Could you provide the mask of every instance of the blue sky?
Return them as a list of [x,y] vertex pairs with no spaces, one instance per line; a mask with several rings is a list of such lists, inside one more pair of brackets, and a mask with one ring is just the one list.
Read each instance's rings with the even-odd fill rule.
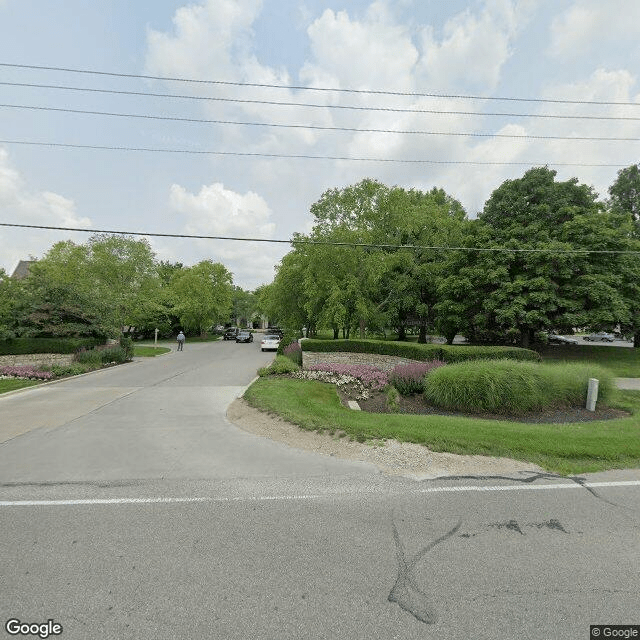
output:
[[[310,207],[326,189],[350,185],[366,177],[409,188],[443,187],[474,217],[495,188],[506,179],[520,177],[533,164],[549,164],[563,180],[574,176],[593,187],[604,197],[618,170],[612,166],[558,166],[564,163],[628,166],[639,161],[640,115],[640,3],[635,0],[355,0],[180,0],[77,0],[0,0],[0,63],[58,67],[203,80],[423,93],[632,103],[595,105],[396,96],[169,82],[0,66],[0,82],[56,85],[86,89],[81,91],[1,85],[0,111],[0,140],[249,153],[434,160],[432,164],[230,156],[79,149],[0,143],[0,222],[183,234],[283,238],[311,229]],[[287,245],[151,238],[157,257],[190,265],[207,258],[222,262],[234,273],[235,283],[248,289],[272,280],[274,265],[288,249]],[[39,256],[60,239],[86,240],[87,234],[0,228],[0,267],[11,272],[20,259]],[[186,122],[48,111],[32,107],[272,124],[484,134],[480,136],[381,133]],[[322,107],[285,106],[200,99],[209,98],[314,103]],[[625,137],[626,141],[561,140],[506,136]],[[188,99],[107,93],[103,90],[190,95]],[[380,111],[372,108],[473,112],[477,115]],[[530,114],[494,117],[488,113]],[[586,120],[585,115],[616,119]],[[573,118],[542,118],[546,114]]]

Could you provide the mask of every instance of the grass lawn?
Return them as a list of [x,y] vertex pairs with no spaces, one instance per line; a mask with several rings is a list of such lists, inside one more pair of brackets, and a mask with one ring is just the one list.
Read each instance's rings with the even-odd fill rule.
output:
[[172,350],[167,347],[156,347],[150,346],[134,345],[134,356],[141,357],[151,357],[164,354],[169,352]]
[[597,363],[610,369],[616,377],[640,378],[640,349],[621,347],[584,345],[575,346],[553,346],[545,348],[540,352],[544,361],[560,361],[573,362],[577,361]]
[[0,379],[0,394],[3,393],[27,387],[34,386],[38,384],[43,381],[35,380],[27,380],[15,378],[9,378],[5,379]]
[[504,421],[444,416],[425,416],[397,414],[372,414],[349,410],[341,405],[334,385],[280,377],[259,378],[243,395],[254,408],[276,414],[306,430],[344,431],[350,438],[361,441],[387,438],[427,445],[432,451],[505,457],[532,462],[552,472],[567,475],[617,468],[640,468],[640,392],[620,391],[615,406],[633,412],[632,417],[613,420],[566,424],[528,424]]

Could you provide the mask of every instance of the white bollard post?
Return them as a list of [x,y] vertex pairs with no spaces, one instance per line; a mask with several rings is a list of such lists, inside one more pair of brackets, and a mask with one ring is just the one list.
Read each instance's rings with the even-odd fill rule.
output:
[[155,328],[154,346],[156,349],[157,347],[157,340],[159,331],[158,328]]
[[587,396],[586,409],[590,411],[595,412],[597,397],[598,397],[599,379],[589,379]]

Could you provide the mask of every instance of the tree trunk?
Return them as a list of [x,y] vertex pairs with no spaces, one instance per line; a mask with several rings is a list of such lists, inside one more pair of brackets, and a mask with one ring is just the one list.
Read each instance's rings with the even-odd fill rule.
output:
[[521,347],[528,349],[531,343],[532,339],[533,330],[529,329],[524,329],[521,334]]
[[636,332],[634,335],[633,340],[633,347],[636,348],[640,348],[640,332]]
[[335,340],[339,339],[339,327],[336,325],[334,325],[333,328],[333,339]]
[[418,343],[419,343],[423,344],[427,342],[426,324],[422,323],[420,326],[419,330]]
[[404,325],[400,324],[399,326],[398,333],[398,340],[401,341],[405,341],[406,339],[406,333]]
[[362,317],[359,321],[359,325],[360,339],[365,339],[365,321]]

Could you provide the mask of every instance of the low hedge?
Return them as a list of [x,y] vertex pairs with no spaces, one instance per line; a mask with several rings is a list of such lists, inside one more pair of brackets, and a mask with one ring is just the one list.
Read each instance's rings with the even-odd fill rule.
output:
[[15,338],[13,339],[0,341],[0,355],[19,355],[39,353],[48,353],[67,354],[74,353],[83,348],[90,349],[104,342],[96,338]]
[[439,360],[447,363],[451,363],[482,359],[504,359],[540,362],[542,357],[534,351],[516,347],[423,344],[394,341],[358,340],[322,340],[306,339],[301,342],[302,350],[310,352],[340,352],[367,353],[394,356],[421,361]]
[[597,378],[599,382],[598,402],[606,402],[614,396],[615,388],[612,372],[600,366],[589,363],[557,364],[546,364],[508,360],[479,361],[459,363],[433,369],[425,378],[424,398],[429,404],[444,409],[474,413],[489,413],[517,415],[529,412],[571,407],[585,407],[589,378]]

